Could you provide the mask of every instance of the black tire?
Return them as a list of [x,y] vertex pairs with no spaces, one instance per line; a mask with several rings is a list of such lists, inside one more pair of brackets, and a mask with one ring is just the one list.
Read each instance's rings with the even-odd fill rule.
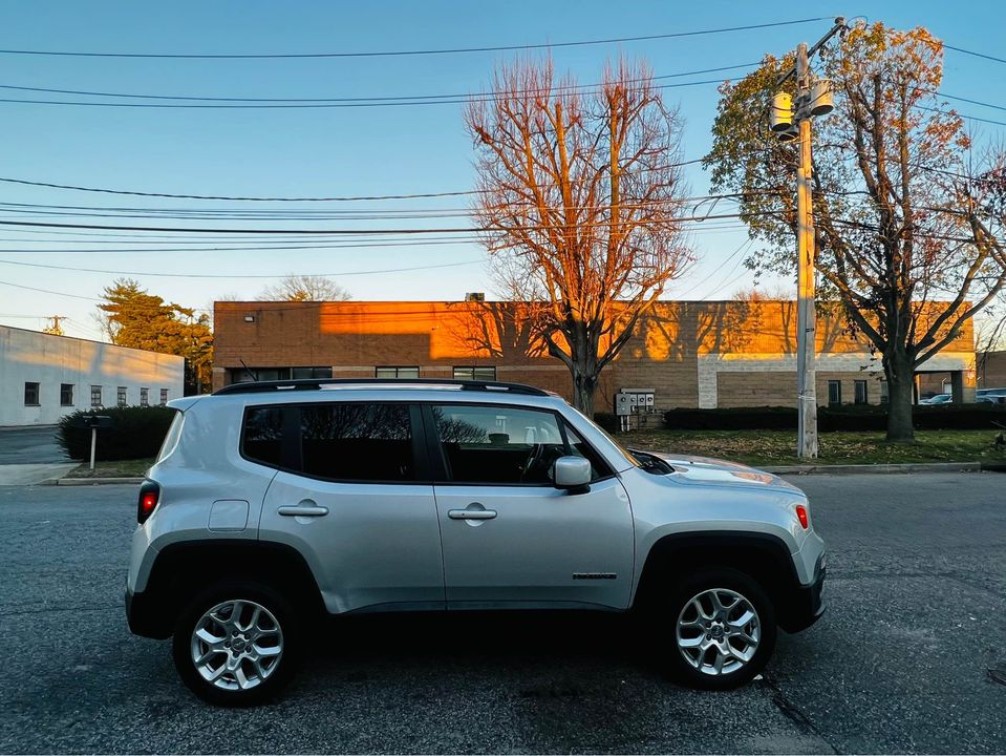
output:
[[[194,598],[183,611],[176,626],[172,641],[174,663],[181,678],[189,689],[206,702],[221,706],[250,706],[272,699],[291,679],[297,666],[300,637],[300,621],[294,609],[282,595],[268,585],[236,580],[218,583]],[[212,645],[194,635],[200,628],[219,638],[221,643]],[[203,662],[197,665],[196,656],[202,654]],[[236,613],[237,625],[230,625]]]
[[[654,642],[653,648],[664,668],[673,678],[689,687],[708,690],[726,690],[744,685],[763,670],[773,651],[777,635],[776,619],[773,604],[759,582],[733,568],[702,568],[671,586],[669,593],[658,588],[650,594],[647,616]],[[705,614],[717,618],[699,617],[696,602],[705,607]],[[749,611],[754,615],[741,626],[736,625]],[[719,609],[711,602],[718,599],[721,605]],[[704,649],[691,643],[706,645]],[[717,661],[722,666],[717,673]]]

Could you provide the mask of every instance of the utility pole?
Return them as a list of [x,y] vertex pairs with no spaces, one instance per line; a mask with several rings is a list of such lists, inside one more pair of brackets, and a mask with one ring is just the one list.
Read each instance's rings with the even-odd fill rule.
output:
[[48,320],[52,322],[44,328],[42,332],[46,334],[64,336],[64,332],[60,325],[60,321],[67,319],[67,316],[53,315],[55,316],[49,316]]
[[[797,174],[798,234],[798,308],[797,312],[798,408],[798,458],[813,459],[818,457],[816,378],[815,358],[816,354],[816,278],[815,269],[816,251],[812,202],[812,148],[811,118],[798,117],[799,141],[799,158]],[[797,92],[797,112],[810,91],[810,72],[806,43],[799,43],[796,62]]]
[[783,141],[799,140],[799,157],[797,171],[797,244],[798,261],[797,354],[798,458],[811,459],[818,457],[816,378],[815,358],[816,354],[816,280],[815,276],[816,244],[813,215],[812,182],[813,175],[811,118],[832,112],[833,101],[829,83],[825,81],[813,82],[808,59],[834,35],[845,28],[845,20],[839,16],[831,30],[809,50],[804,42],[797,49],[795,65],[776,81],[777,88],[792,76],[796,77],[796,95],[794,99],[785,93],[777,93],[773,101],[773,128]]

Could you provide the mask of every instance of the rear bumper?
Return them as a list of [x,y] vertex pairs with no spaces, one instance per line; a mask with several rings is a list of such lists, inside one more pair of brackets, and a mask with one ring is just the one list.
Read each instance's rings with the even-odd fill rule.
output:
[[826,571],[823,554],[815,567],[814,580],[809,586],[801,586],[790,592],[789,596],[777,608],[779,626],[784,630],[791,633],[799,632],[813,625],[824,613],[826,608],[823,602],[822,594]]
[[127,588],[125,592],[125,608],[127,621],[129,628],[132,633],[140,636],[161,639],[171,637],[171,624],[170,619],[164,609],[164,601],[154,602],[150,594],[141,592],[135,594]]

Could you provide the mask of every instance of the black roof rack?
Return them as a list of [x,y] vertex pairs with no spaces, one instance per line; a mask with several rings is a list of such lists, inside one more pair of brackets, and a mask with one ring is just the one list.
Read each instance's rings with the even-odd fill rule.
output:
[[241,382],[228,385],[216,391],[213,395],[283,391],[319,390],[331,386],[397,386],[406,387],[414,385],[429,386],[455,386],[464,391],[482,391],[534,396],[551,396],[550,392],[524,384],[489,381],[476,381],[452,379],[412,379],[390,378],[346,379],[326,379],[303,379]]

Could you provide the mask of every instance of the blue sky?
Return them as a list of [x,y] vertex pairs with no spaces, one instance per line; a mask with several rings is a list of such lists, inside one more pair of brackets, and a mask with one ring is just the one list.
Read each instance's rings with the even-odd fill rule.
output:
[[[437,1],[309,2],[78,2],[35,1],[0,5],[0,50],[199,54],[370,52],[551,43],[663,34],[819,17],[862,16],[898,27],[925,26],[949,44],[1000,57],[1006,7],[994,2],[886,2],[773,4],[746,2],[514,2],[491,4]],[[1,102],[4,143],[0,178],[150,192],[235,196],[354,196],[466,191],[473,187],[472,146],[464,131],[461,104],[315,109],[224,109],[79,107]],[[250,246],[224,239],[193,252],[167,239],[131,234],[107,235],[6,226],[0,232],[0,324],[40,330],[50,315],[63,315],[68,336],[99,337],[92,314],[102,289],[118,275],[133,276],[152,292],[189,307],[208,308],[216,297],[249,298],[288,273],[330,274],[359,300],[457,299],[469,291],[492,291],[483,252],[476,242],[293,250],[207,250],[208,246]],[[485,89],[494,66],[514,53],[487,52],[446,55],[254,60],[98,58],[0,54],[0,85],[169,96],[280,98],[348,98],[461,94]],[[595,82],[605,61],[619,53],[647,59],[658,76],[757,62],[767,52],[782,54],[801,41],[814,42],[831,27],[830,19],[797,25],[685,38],[553,49],[557,70],[570,72],[582,83]],[[37,213],[40,208],[11,208],[13,204],[108,208],[196,210],[464,210],[467,197],[353,203],[277,204],[173,200],[48,189],[0,182],[0,221],[157,225],[144,217],[111,219]],[[671,297],[724,299],[752,282],[736,252],[746,239],[743,229],[701,230],[691,236],[699,261],[687,276],[669,287]],[[943,92],[1006,106],[1006,65],[948,51]],[[717,97],[714,83],[665,89],[665,102],[678,107],[684,120],[683,157],[699,158],[708,150]],[[282,227],[383,228],[458,226],[465,219],[288,220]],[[110,99],[0,88],[0,99],[106,101]],[[237,220],[168,219],[158,225],[235,227]],[[707,193],[708,177],[695,166],[686,173],[692,195]],[[1006,122],[1003,111],[962,103],[960,112]],[[981,123],[982,138],[1001,141],[1005,127]],[[686,82],[714,78],[707,73],[669,81]]]

